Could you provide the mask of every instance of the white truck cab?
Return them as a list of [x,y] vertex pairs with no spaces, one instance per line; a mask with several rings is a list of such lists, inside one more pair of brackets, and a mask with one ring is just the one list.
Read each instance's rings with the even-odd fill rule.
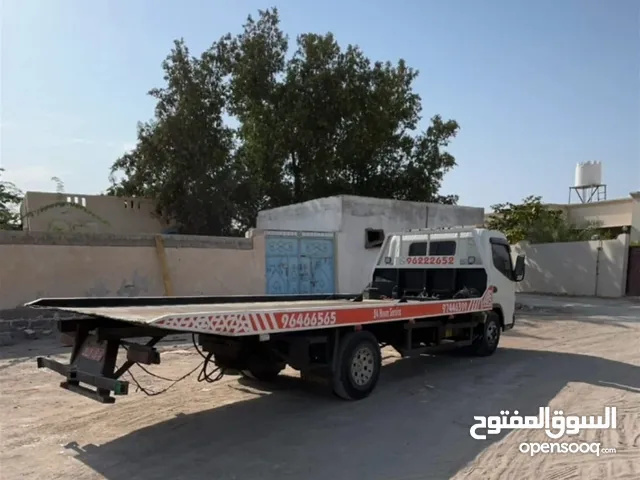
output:
[[506,237],[502,232],[473,227],[451,227],[432,229],[418,229],[389,234],[384,241],[372,273],[370,288],[376,290],[381,297],[397,298],[426,297],[445,299],[467,297],[481,297],[488,287],[492,287],[494,311],[499,315],[504,330],[512,328],[515,321],[515,284],[524,278],[525,271],[524,256],[520,255],[514,260]]

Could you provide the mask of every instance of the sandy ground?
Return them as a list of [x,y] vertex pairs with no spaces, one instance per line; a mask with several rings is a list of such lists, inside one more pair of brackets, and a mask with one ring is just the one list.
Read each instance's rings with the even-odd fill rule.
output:
[[[400,360],[389,351],[378,389],[366,400],[353,403],[336,400],[319,387],[305,384],[291,371],[269,388],[229,376],[215,384],[198,383],[193,375],[162,395],[150,397],[135,391],[112,405],[103,405],[58,388],[60,376],[36,369],[34,355],[48,354],[64,359],[69,352],[43,340],[0,349],[0,479],[49,479],[215,479],[406,480],[472,479],[489,480],[636,479],[640,478],[640,304],[533,297],[527,300],[547,309],[542,314],[529,312],[519,320],[517,328],[503,337],[499,351],[485,359],[445,356]],[[495,415],[503,409],[534,415],[542,405],[577,415],[602,415],[605,406],[617,406],[617,430],[588,430],[559,441],[600,442],[603,448],[616,448],[616,454],[538,454],[532,457],[518,451],[521,442],[549,442],[543,431],[527,430],[504,432],[481,441],[469,437],[474,415]],[[199,357],[186,346],[168,346],[156,374],[178,377],[199,363]],[[167,384],[134,370],[134,375],[147,387],[160,388]]]

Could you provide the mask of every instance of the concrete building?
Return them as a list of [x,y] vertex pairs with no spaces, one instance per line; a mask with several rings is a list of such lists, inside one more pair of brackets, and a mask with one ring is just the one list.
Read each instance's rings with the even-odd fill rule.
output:
[[[21,207],[21,214],[24,218],[23,223],[23,230],[33,232],[63,232],[128,234],[161,233],[167,231],[168,225],[155,215],[155,203],[149,199],[117,197],[100,195],[86,195],[67,193],[62,194],[47,192],[26,192]],[[89,215],[85,210],[67,205],[44,209],[61,202],[80,205],[96,215]]]
[[562,204],[554,204],[549,206],[560,209],[564,211],[569,221],[577,225],[583,224],[587,222],[598,222],[602,228],[619,230],[621,234],[624,227],[630,233],[630,237],[631,242],[635,242],[640,241],[640,191],[636,192],[631,192],[627,198],[615,199],[584,203]]
[[[576,225],[584,224],[588,222],[598,222],[601,228],[611,229],[618,234],[624,231],[629,232],[631,243],[640,241],[640,191],[630,193],[629,197],[609,200],[595,201],[584,203],[560,204],[547,204],[548,207],[561,210],[564,212],[568,221]],[[492,213],[485,214],[485,220],[491,217]]]
[[482,224],[484,216],[484,208],[479,208],[351,196],[334,196],[259,212],[256,229],[265,231],[267,293],[301,293],[305,292],[326,293],[358,293],[365,287],[380,246],[386,234],[413,228]]

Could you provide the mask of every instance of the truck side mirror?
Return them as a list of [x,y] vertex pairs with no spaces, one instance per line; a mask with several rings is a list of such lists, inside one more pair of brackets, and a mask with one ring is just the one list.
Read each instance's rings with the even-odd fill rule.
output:
[[523,280],[525,276],[525,255],[518,255],[516,259],[515,264],[513,271],[513,275],[514,281],[519,282]]

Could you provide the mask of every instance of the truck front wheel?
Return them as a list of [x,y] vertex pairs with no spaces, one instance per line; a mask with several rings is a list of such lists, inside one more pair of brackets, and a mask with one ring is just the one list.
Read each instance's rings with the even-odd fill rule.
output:
[[494,312],[489,312],[482,327],[471,346],[472,353],[477,356],[489,356],[493,354],[497,348],[500,339],[501,329],[499,316]]
[[332,374],[333,391],[338,396],[347,400],[359,400],[365,398],[374,390],[379,378],[381,367],[381,354],[379,344],[376,338],[372,333],[364,331],[346,333],[337,346],[338,354],[336,369]]

